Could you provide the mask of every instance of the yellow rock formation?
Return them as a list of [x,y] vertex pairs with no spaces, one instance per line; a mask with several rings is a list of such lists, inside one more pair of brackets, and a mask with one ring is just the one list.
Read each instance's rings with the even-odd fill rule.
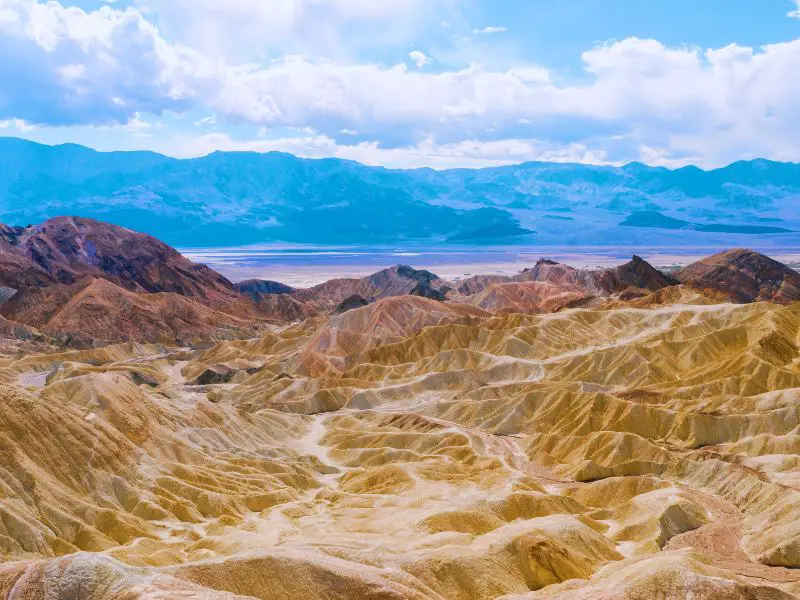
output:
[[[733,304],[680,287],[546,314],[514,314],[515,303],[530,293],[562,307],[579,297],[521,284],[492,284],[470,304],[442,303],[418,297],[390,297],[331,318],[319,317],[266,331],[255,339],[221,341],[203,350],[128,343],[90,350],[33,353],[0,359],[0,597],[17,600],[260,599],[278,600],[389,599],[429,600],[622,599],[772,600],[800,595],[800,304]],[[493,315],[481,309],[492,297]]]

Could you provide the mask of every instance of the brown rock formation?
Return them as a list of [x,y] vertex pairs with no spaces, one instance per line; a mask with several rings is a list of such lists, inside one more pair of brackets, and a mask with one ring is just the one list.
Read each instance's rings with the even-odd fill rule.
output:
[[[136,292],[89,273],[67,283],[25,288],[6,303],[17,317],[41,324],[43,331],[0,320],[0,334],[43,339],[42,347],[0,359],[0,597],[24,600],[254,600],[327,600],[338,598],[410,600],[530,600],[543,599],[786,600],[800,595],[800,304],[738,303],[683,285],[668,286],[638,262],[597,275],[546,262],[534,267],[540,280],[493,282],[475,294],[444,301],[396,294],[336,315],[322,314],[193,349],[177,348],[172,340],[259,326],[195,295]],[[147,335],[153,344],[127,343],[71,350],[48,347],[44,330]],[[292,295],[263,294],[254,311],[269,302],[303,303]],[[391,274],[383,291],[407,289]]]
[[676,273],[676,277],[682,283],[702,291],[706,290],[724,294],[739,302],[769,301],[787,303],[800,300],[800,273],[762,254],[746,249],[734,249],[707,258],[689,265]]

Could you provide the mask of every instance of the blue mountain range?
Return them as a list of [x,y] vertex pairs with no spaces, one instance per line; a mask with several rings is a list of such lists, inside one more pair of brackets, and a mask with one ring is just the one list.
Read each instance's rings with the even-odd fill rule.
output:
[[176,159],[149,152],[99,152],[77,145],[48,146],[14,138],[0,138],[0,221],[12,225],[28,225],[60,214],[91,217],[154,235],[172,245],[184,247],[233,246],[264,242],[348,244],[446,243],[450,244],[619,245],[745,244],[755,237],[778,246],[800,243],[800,165],[763,160],[745,161],[707,172],[692,166],[674,170],[634,163],[620,167],[534,162],[495,168],[435,171],[431,169],[391,170],[338,159],[302,159],[285,153],[215,153],[197,159]]

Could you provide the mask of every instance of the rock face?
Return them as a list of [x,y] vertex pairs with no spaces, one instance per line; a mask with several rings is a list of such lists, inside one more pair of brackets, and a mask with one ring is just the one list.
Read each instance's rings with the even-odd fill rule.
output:
[[354,294],[341,302],[334,311],[334,314],[342,314],[351,310],[366,306],[370,303],[361,296],[357,294]]
[[416,289],[416,295],[445,295],[449,287],[448,283],[429,271],[419,270],[403,265],[397,265],[360,279],[340,279],[332,280],[311,288],[297,291],[292,295],[297,299],[322,309],[332,309],[349,297],[357,295],[371,302],[388,297],[409,295]]
[[98,221],[74,217],[60,217],[30,228],[0,226],[0,281],[5,286],[0,311],[5,318],[37,329],[63,343],[91,344],[122,340],[176,342],[221,339],[253,334],[259,322],[283,319],[281,312],[268,314],[239,293],[229,281],[206,266],[194,264],[175,250],[149,236]]
[[501,275],[477,275],[468,278],[458,284],[455,291],[462,296],[471,296],[479,293],[491,285],[497,283],[507,283],[512,282],[515,278]]
[[438,289],[434,287],[429,281],[420,281],[409,293],[409,295],[422,297],[443,302],[447,299],[447,292],[449,288],[445,287]]
[[[275,599],[464,600],[610,599],[783,600],[800,596],[800,359],[800,304],[730,303],[683,286],[668,286],[627,301],[625,290],[650,284],[623,271],[604,278],[615,291],[609,298],[588,295],[568,268],[542,262],[538,270],[548,281],[495,282],[468,299],[492,296],[492,313],[466,302],[393,295],[337,315],[321,315],[191,351],[168,342],[127,343],[69,351],[43,348],[0,360],[0,597],[27,600]],[[99,277],[40,289],[83,288],[65,293],[72,308],[49,315],[32,296],[11,299],[37,320],[102,320],[91,328],[186,328],[199,321],[185,311],[213,308],[176,293],[138,294]],[[572,297],[600,305],[552,312]],[[138,304],[142,298],[163,303],[163,313]],[[127,324],[112,303],[130,304]],[[13,326],[0,322],[0,333],[13,334]],[[546,314],[528,314],[536,302]]]
[[660,272],[638,256],[634,256],[632,260],[618,267],[593,270],[581,270],[546,259],[540,259],[533,268],[526,269],[514,277],[492,276],[478,276],[467,279],[456,288],[458,293],[469,298],[468,302],[493,312],[549,312],[581,303],[585,305],[594,298],[608,298],[625,294],[629,299],[675,285],[679,283]]
[[317,315],[319,311],[308,304],[297,299],[291,295],[282,293],[280,294],[259,294],[256,305],[256,309],[262,317],[280,323],[285,323],[299,321]]
[[522,282],[498,283],[491,285],[470,299],[470,304],[494,313],[535,313],[554,312],[560,309],[571,305],[577,301],[587,298],[588,294],[574,286],[561,286],[547,282],[535,282]]
[[632,260],[618,267],[594,271],[591,276],[596,286],[607,293],[622,292],[630,288],[636,288],[648,291],[656,291],[677,284],[678,282],[657,270],[648,263],[638,256],[634,255]]
[[175,293],[136,294],[105,279],[86,277],[70,285],[57,284],[42,288],[29,288],[20,292],[2,307],[3,314],[11,320],[30,325],[66,342],[81,345],[123,340],[170,343],[191,343],[205,339],[222,339],[239,337],[258,332],[258,319],[246,310],[239,314],[219,310]]
[[204,265],[194,264],[172,248],[150,236],[98,221],[76,217],[58,217],[47,221],[38,226],[21,229],[6,229],[6,238],[10,245],[29,261],[37,266],[55,281],[68,285],[87,275],[104,278],[130,291],[151,293],[170,292],[211,300],[218,296],[230,297],[235,289],[229,281]]
[[770,301],[782,303],[788,303],[800,300],[800,273],[762,254],[747,249],[734,249],[707,258],[687,266],[676,273],[677,280],[696,289],[720,293],[728,296],[739,302]]

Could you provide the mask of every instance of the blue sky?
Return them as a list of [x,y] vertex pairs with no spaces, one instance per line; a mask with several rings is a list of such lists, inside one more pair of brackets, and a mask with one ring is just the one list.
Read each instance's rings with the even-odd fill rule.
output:
[[790,0],[563,0],[115,0],[0,0],[0,133],[51,143],[76,142],[102,150],[149,149],[175,156],[195,156],[218,150],[282,150],[309,157],[334,156],[394,167],[476,167],[534,160],[619,164],[635,160],[672,167],[689,164],[711,167],[756,157],[800,162],[800,6]]

